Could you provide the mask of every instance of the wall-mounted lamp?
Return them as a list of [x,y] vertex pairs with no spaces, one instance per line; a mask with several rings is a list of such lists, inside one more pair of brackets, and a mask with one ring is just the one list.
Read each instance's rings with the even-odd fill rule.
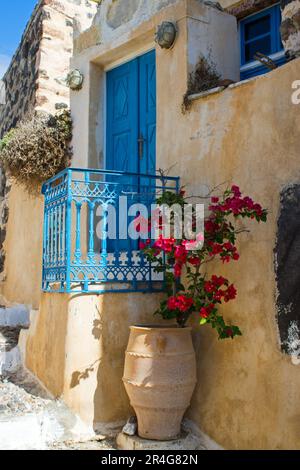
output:
[[71,70],[68,74],[66,79],[67,87],[68,85],[70,89],[75,90],[79,90],[82,88],[84,80],[84,76],[83,75],[79,70],[75,69],[76,70]]
[[162,22],[157,28],[156,34],[155,37],[155,41],[160,47],[164,49],[168,49],[172,48],[175,42],[177,35],[177,28],[175,24],[171,22],[167,21]]

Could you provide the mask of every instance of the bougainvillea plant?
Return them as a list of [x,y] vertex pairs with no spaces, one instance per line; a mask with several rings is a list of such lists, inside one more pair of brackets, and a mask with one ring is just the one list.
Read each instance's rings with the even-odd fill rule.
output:
[[[221,304],[234,300],[237,295],[237,289],[228,279],[216,274],[208,276],[206,272],[206,264],[214,260],[223,263],[235,262],[239,260],[239,254],[236,247],[237,236],[246,229],[237,228],[238,219],[253,219],[259,222],[267,222],[267,210],[247,196],[243,196],[238,186],[233,186],[229,189],[226,189],[220,197],[214,196],[210,197],[209,214],[204,223],[204,241],[199,250],[194,240],[165,238],[160,234],[158,239],[154,240],[149,239],[140,242],[140,247],[148,261],[154,264],[156,272],[161,272],[165,274],[167,296],[161,303],[159,309],[155,313],[160,315],[165,319],[175,319],[180,327],[184,327],[191,315],[198,315],[200,325],[208,324],[217,331],[219,339],[233,338],[241,334],[239,326],[231,324],[227,324],[219,310]],[[167,191],[156,201],[158,205],[165,205],[179,204],[183,207],[186,202],[185,191],[181,190],[178,195]],[[181,279],[183,273],[185,274],[183,283]]]

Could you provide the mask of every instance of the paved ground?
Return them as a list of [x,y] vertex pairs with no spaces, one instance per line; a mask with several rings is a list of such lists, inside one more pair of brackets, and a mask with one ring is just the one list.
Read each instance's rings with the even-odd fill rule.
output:
[[47,394],[31,376],[27,374],[24,370],[20,369],[18,372],[4,377],[0,375],[0,449],[28,450],[32,449],[71,450],[112,450],[116,448],[114,440],[100,436],[90,441],[80,442],[75,442],[68,437],[68,425],[71,429],[74,418],[62,404],[50,398]]
[[[78,436],[86,436],[86,430],[78,420],[62,402],[52,399],[32,376],[20,368],[17,373],[4,376],[0,376],[0,450],[113,450],[117,449],[115,440],[104,436],[93,437],[91,441],[81,437],[80,442]],[[191,433],[187,422],[187,429],[183,426],[184,435],[182,439],[165,443],[160,443],[142,440],[135,436],[131,438],[123,435],[122,440],[123,444],[119,442],[120,448],[149,449],[161,450],[172,449],[201,449],[212,450],[221,448],[207,436],[202,433]]]

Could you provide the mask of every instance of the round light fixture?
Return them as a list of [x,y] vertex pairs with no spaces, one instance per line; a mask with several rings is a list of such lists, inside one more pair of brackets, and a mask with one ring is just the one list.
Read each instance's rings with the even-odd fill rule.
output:
[[167,21],[162,22],[157,28],[156,34],[155,37],[155,41],[160,47],[164,49],[168,49],[172,48],[175,42],[177,35],[177,28],[175,24],[171,22]]
[[82,73],[79,70],[75,69],[76,70],[71,70],[68,74],[66,80],[66,82],[70,89],[75,90],[79,90],[81,89],[83,85],[84,77]]

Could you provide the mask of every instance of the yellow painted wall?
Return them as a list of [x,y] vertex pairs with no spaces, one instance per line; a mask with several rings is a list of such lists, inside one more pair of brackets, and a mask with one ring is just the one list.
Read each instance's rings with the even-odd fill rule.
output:
[[9,212],[9,219],[7,225],[7,232],[4,244],[4,249],[6,254],[5,267],[5,278],[0,287],[1,292],[8,301],[30,305],[34,308],[38,308],[39,304],[42,275],[42,247],[43,225],[43,200],[42,196],[31,196],[20,186],[13,183],[8,196]]
[[[250,223],[251,235],[241,234],[239,246],[241,257],[239,262],[225,267],[215,266],[216,274],[223,274],[236,284],[239,298],[222,309],[226,319],[239,324],[244,336],[233,341],[219,342],[209,328],[195,327],[194,336],[198,367],[198,382],[189,415],[203,430],[227,449],[295,449],[299,447],[300,429],[299,366],[292,365],[291,358],[282,354],[279,347],[275,303],[275,281],[273,259],[279,203],[279,193],[286,184],[300,180],[299,152],[300,123],[299,107],[291,103],[291,83],[300,77],[300,59],[291,62],[277,70],[236,87],[194,102],[190,113],[183,115],[180,110],[181,98],[185,85],[185,77],[180,74],[169,73],[171,65],[166,55],[159,63],[158,91],[159,101],[158,126],[158,165],[166,168],[176,164],[172,171],[181,176],[183,185],[194,194],[199,194],[200,186],[214,187],[222,182],[235,183],[270,210],[268,224],[257,225],[254,221]],[[172,67],[180,70],[181,59],[179,49],[174,59],[175,48],[172,59]]]
[[122,381],[125,353],[129,335],[129,326],[133,324],[153,322],[153,312],[158,306],[158,294],[117,294],[93,295],[42,294],[40,309],[26,336],[26,365],[42,382],[54,396],[62,398],[74,413],[78,414],[85,423],[94,429],[103,431],[103,426],[123,422],[132,412]]

